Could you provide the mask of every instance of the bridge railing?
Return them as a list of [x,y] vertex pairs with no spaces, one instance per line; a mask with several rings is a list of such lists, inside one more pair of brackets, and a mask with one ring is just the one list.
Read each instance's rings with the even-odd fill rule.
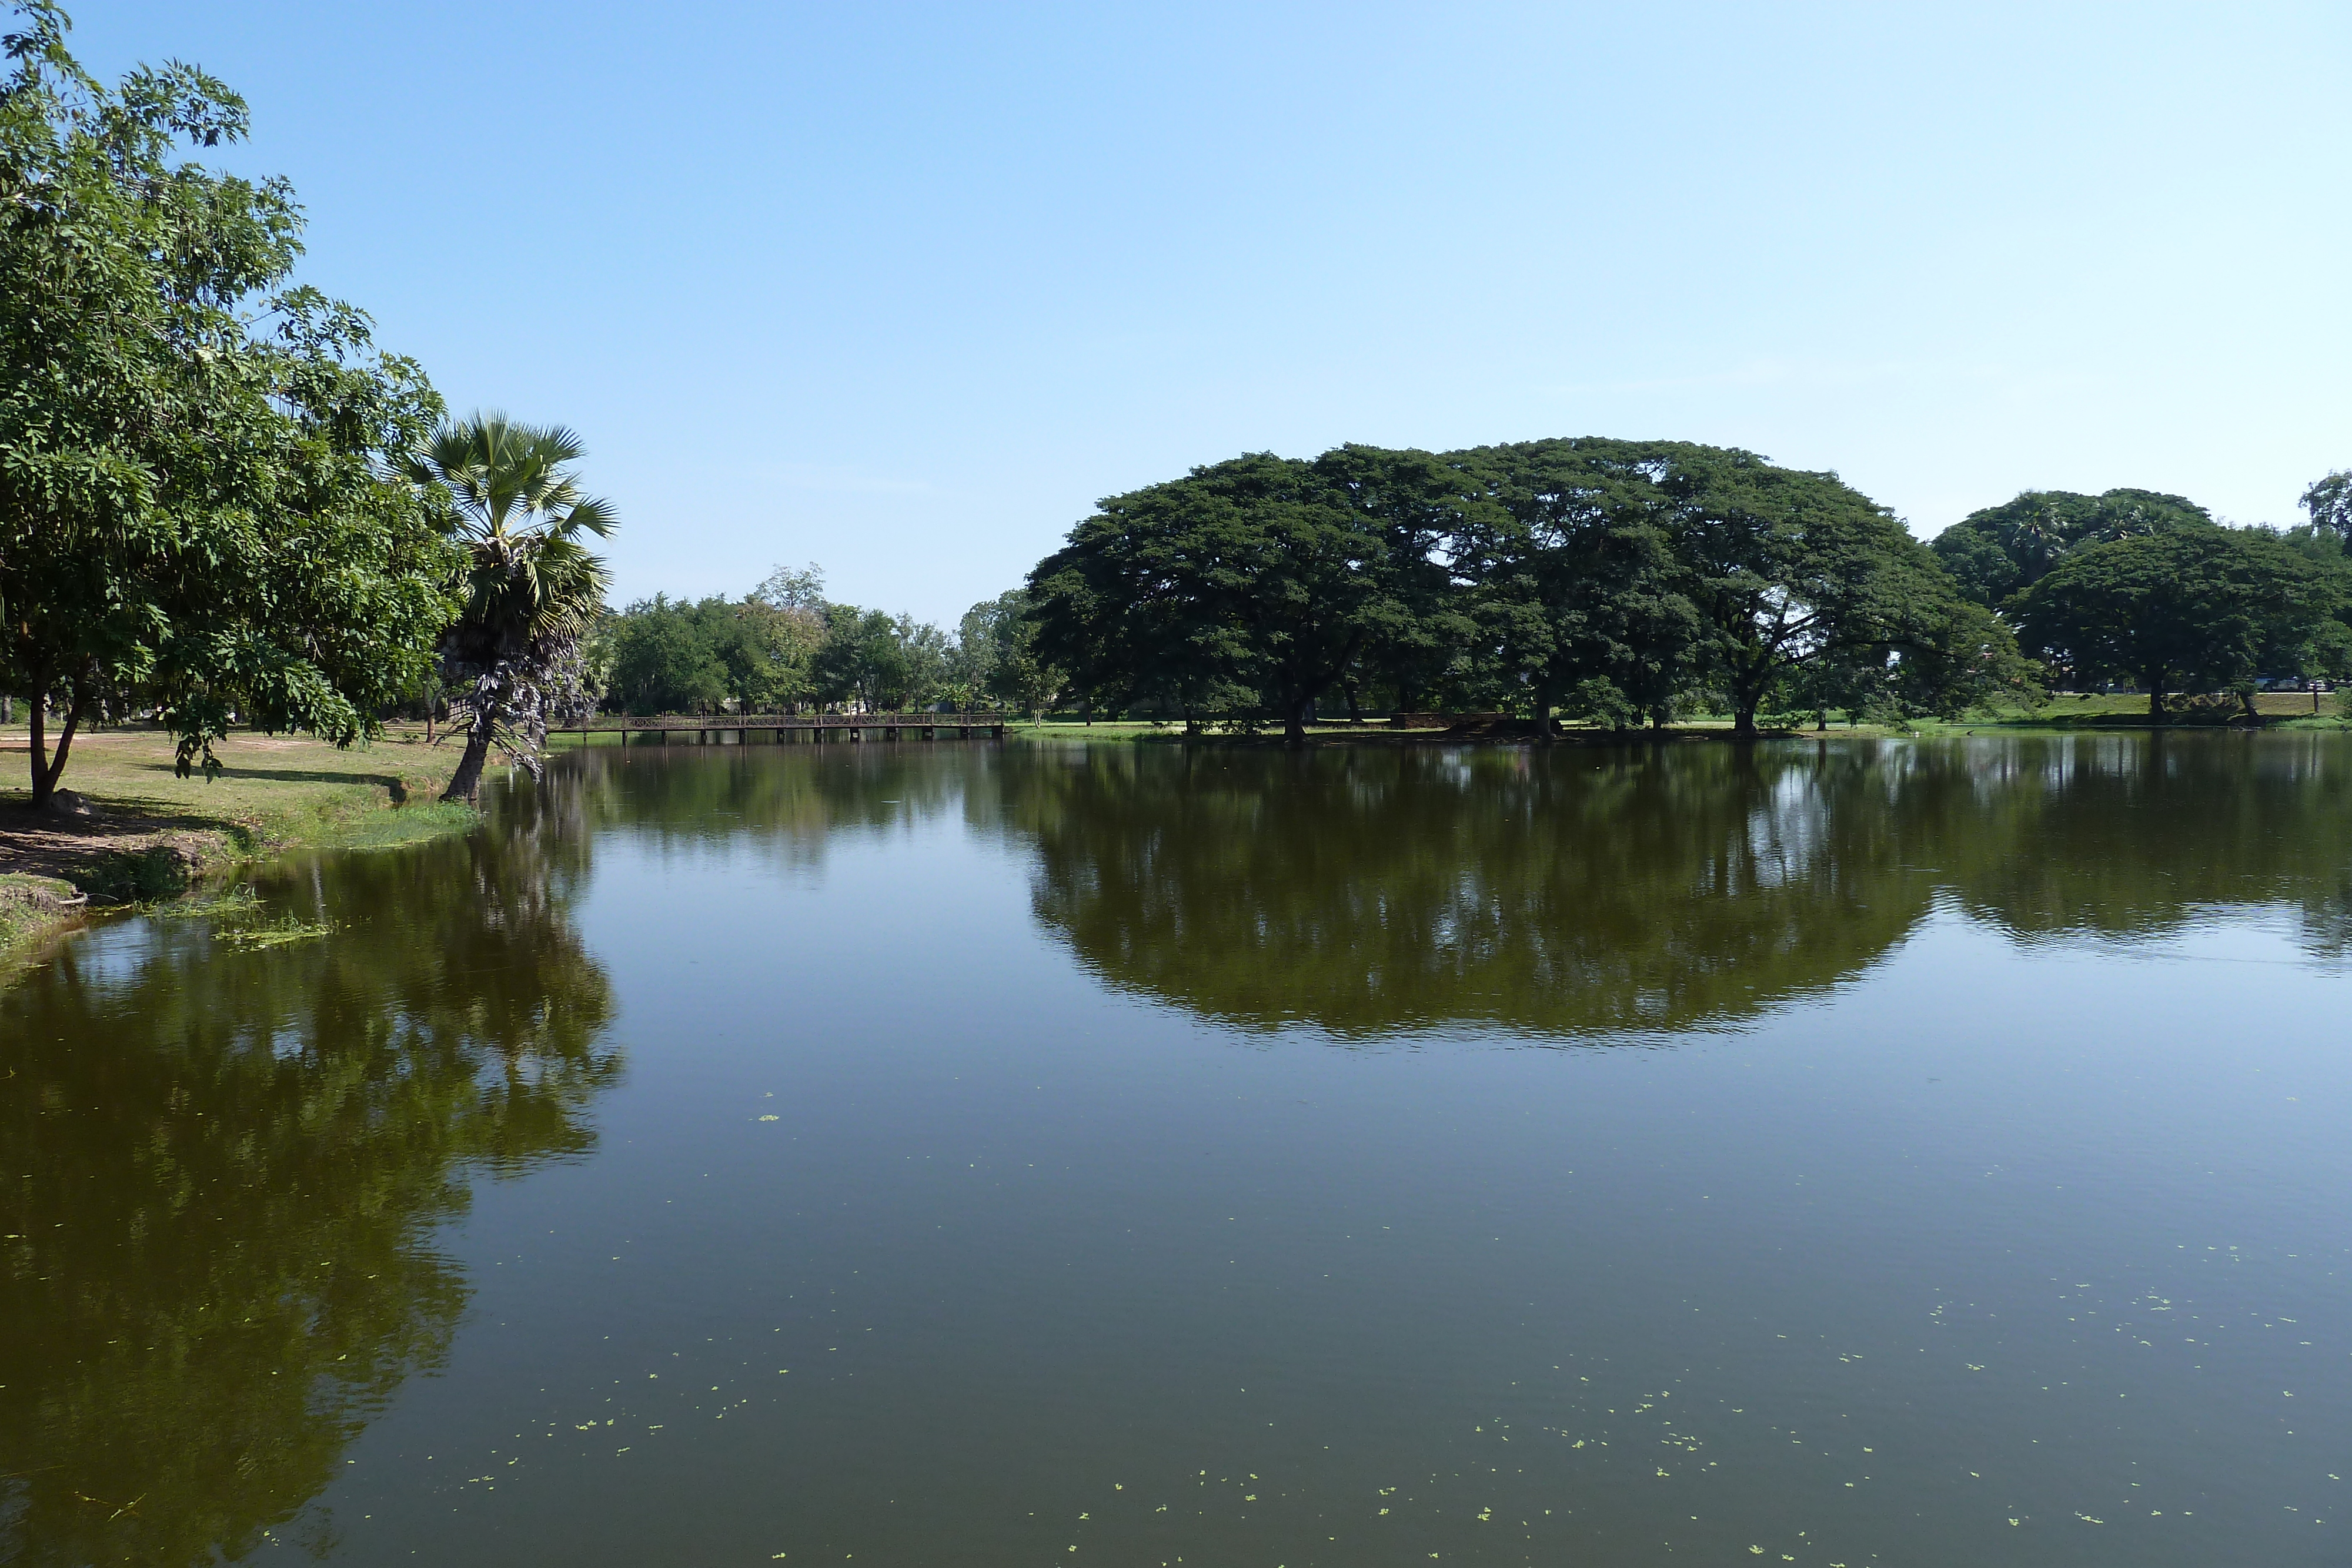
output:
[[961,710],[947,712],[783,714],[751,715],[733,714],[638,716],[601,716],[553,727],[567,731],[612,729],[695,730],[716,729],[803,729],[824,727],[1000,727],[1013,721],[1011,714],[990,710]]
[[550,727],[552,733],[577,734],[584,742],[593,735],[660,734],[666,741],[673,734],[708,735],[732,731],[740,741],[758,732],[772,732],[781,741],[795,731],[806,733],[813,740],[841,734],[858,740],[877,731],[887,737],[902,737],[907,731],[930,738],[985,737],[1001,740],[1013,716],[994,710],[966,710],[948,713],[737,715],[601,716]]

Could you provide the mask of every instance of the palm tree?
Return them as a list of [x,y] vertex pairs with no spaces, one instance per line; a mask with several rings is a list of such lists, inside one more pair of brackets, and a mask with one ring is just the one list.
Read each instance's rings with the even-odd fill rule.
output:
[[583,495],[569,466],[585,453],[578,436],[562,427],[523,425],[495,411],[445,423],[402,464],[404,476],[444,502],[450,534],[467,553],[461,616],[443,637],[442,666],[470,710],[465,753],[443,799],[472,800],[491,745],[537,773],[549,716],[580,703],[581,637],[602,605],[610,580],[604,562],[579,540],[582,533],[606,536],[616,521],[607,503]]

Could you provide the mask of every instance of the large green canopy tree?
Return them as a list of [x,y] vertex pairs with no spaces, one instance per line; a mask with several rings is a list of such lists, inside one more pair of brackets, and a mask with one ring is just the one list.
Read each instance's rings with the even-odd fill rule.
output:
[[2212,527],[2151,533],[2099,542],[2074,550],[2012,603],[2023,643],[2081,685],[2120,679],[2138,683],[2148,693],[2151,719],[2162,720],[2168,695],[2184,690],[2251,689],[2256,675],[2299,675],[2341,601],[2336,584],[2293,547],[2266,530]]
[[1361,468],[1310,464],[1257,453],[1194,470],[1185,477],[1109,499],[1072,530],[1066,546],[1034,568],[1027,583],[1041,657],[1069,672],[1080,689],[1117,696],[1160,695],[1183,708],[1235,690],[1253,692],[1281,716],[1288,739],[1302,740],[1316,701],[1366,649],[1410,637],[1421,573],[1397,537],[1412,528],[1347,483]]
[[1084,689],[1119,702],[1153,699],[1187,712],[1220,695],[1279,712],[1290,738],[1300,738],[1319,695],[1364,672],[1402,700],[1441,672],[1452,691],[1535,710],[1540,723],[1563,698],[1591,715],[1664,716],[1677,694],[1704,687],[1725,696],[1741,735],[1755,734],[1757,713],[1797,673],[1833,664],[1911,708],[1939,710],[2026,683],[2010,632],[1959,595],[1949,575],[1890,512],[1831,476],[1782,468],[1746,452],[1682,444],[1580,439],[1433,455],[1349,445],[1307,463],[1255,454],[1105,502],[1030,576],[1030,607],[1043,653]]
[[469,713],[465,750],[444,799],[472,800],[491,746],[537,773],[549,717],[583,706],[582,639],[601,606],[610,580],[603,559],[587,550],[579,535],[608,535],[615,521],[607,503],[583,494],[572,466],[585,452],[578,437],[563,427],[526,425],[490,412],[445,424],[402,458],[402,474],[443,517],[465,554],[461,582],[463,611],[442,642],[441,657],[446,674],[463,689]]
[[31,716],[31,796],[37,806],[54,797],[78,728],[96,718],[153,711],[177,737],[181,768],[204,762],[232,719],[267,727],[308,727],[340,745],[370,733],[377,709],[422,676],[435,635],[448,618],[450,555],[417,496],[386,478],[385,460],[428,430],[440,406],[415,363],[373,353],[366,318],[305,288],[284,288],[300,248],[301,214],[283,182],[251,183],[181,160],[184,148],[213,148],[246,134],[247,106],[215,78],[180,64],[132,71],[110,90],[82,71],[63,45],[68,18],[47,0],[24,0],[4,45],[11,68],[0,89],[0,689],[27,701]]
[[[1663,442],[1648,447],[1640,459],[1658,498],[1658,520],[1689,580],[1686,593],[1701,615],[1700,644],[1707,674],[1732,707],[1735,734],[1754,735],[1757,713],[1791,674],[1830,662],[1889,668],[1929,653],[1914,670],[2020,673],[2010,634],[1989,616],[1967,614],[1950,576],[1891,512],[1831,475],[1782,468],[1746,451]],[[1918,688],[1916,696],[1932,706],[1947,701],[1948,690]]]

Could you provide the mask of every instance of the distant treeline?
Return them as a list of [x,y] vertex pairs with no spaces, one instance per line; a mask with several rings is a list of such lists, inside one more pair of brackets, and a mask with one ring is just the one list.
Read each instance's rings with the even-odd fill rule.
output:
[[809,707],[902,712],[942,704],[958,708],[1007,705],[1034,711],[1049,705],[1057,693],[1042,685],[1026,645],[1033,636],[1018,591],[971,607],[952,633],[908,616],[826,601],[822,570],[814,565],[798,571],[780,569],[740,601],[718,595],[697,601],[654,596],[606,615],[591,634],[586,650],[590,682],[605,711],[640,715],[732,711],[740,713],[798,712]]
[[588,639],[589,685],[608,710],[638,713],[994,706],[1244,727],[1272,721],[1297,737],[1321,713],[1462,708],[1518,714],[1547,735],[1559,716],[1620,728],[1707,711],[1752,734],[1760,717],[1885,720],[2040,702],[2049,688],[2145,690],[2155,717],[2181,692],[2252,695],[2262,683],[2352,677],[2352,476],[2332,475],[2305,495],[2311,520],[2290,530],[2228,527],[2186,498],[2143,490],[2031,492],[1973,514],[1922,544],[1891,511],[1830,474],[1792,471],[1742,450],[1575,438],[1435,454],[1349,445],[1308,461],[1250,454],[1103,502],[1018,589],[972,607],[953,630],[827,600],[819,570],[779,571],[741,599],[643,600],[604,618]]
[[2038,700],[2044,684],[2140,685],[2159,716],[2168,693],[2252,690],[2259,680],[2341,674],[2352,658],[2352,567],[2344,553],[2347,478],[2331,476],[2305,497],[2314,521],[2290,533],[2224,527],[2184,498],[2122,489],[2097,497],[2030,492],[1921,544],[1891,511],[1829,474],[1786,469],[1748,452],[1687,444],[1564,438],[1442,454],[1349,445],[1307,461],[1249,455],[1106,501],[1030,574],[1023,606],[1038,685],[1066,704],[1202,721],[1265,716],[1296,736],[1335,697],[1352,708],[1477,707],[1531,716],[1545,734],[1556,712],[1621,727],[1696,708],[1730,713],[1738,731],[1754,732],[1759,713],[1955,715],[1988,703]]

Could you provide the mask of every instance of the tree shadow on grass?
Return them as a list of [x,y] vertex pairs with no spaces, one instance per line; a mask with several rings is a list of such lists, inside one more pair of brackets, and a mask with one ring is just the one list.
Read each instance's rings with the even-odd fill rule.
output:
[[[293,768],[266,768],[224,766],[212,776],[215,779],[228,780],[246,779],[279,782],[310,782],[339,785],[373,785],[386,789],[394,804],[404,803],[407,797],[407,783],[397,775],[332,772]],[[175,774],[173,764],[156,762],[137,765],[148,771]]]

